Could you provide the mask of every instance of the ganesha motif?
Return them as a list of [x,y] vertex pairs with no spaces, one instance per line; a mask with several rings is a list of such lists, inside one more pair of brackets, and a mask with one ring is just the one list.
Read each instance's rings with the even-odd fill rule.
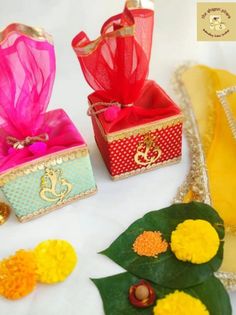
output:
[[61,203],[71,191],[72,189],[72,184],[68,182],[65,178],[62,177],[62,172],[60,169],[46,168],[45,170],[45,174],[41,177],[40,190],[40,197],[44,200],[50,202],[52,202]]
[[160,148],[157,144],[154,136],[150,133],[149,133],[144,137],[143,141],[139,142],[138,144],[136,153],[134,157],[135,162],[139,165],[146,166],[150,166],[155,163],[157,162],[157,161],[160,157],[162,153],[161,149]]

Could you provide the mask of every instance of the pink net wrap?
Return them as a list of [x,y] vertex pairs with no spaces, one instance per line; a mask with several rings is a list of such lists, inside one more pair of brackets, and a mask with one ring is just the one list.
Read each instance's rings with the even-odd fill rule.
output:
[[[0,171],[6,170],[10,168],[37,158],[40,154],[40,152],[33,150],[31,145],[27,145],[20,149],[16,149],[8,143],[8,138],[13,137],[20,141],[30,137],[36,137],[42,134],[47,134],[49,140],[45,142],[44,154],[48,154],[85,143],[65,112],[60,109],[45,113],[50,99],[55,76],[55,57],[53,45],[46,40],[36,39],[16,31],[6,32],[7,28],[3,33],[5,37],[0,44]],[[12,25],[8,28],[13,29]]]

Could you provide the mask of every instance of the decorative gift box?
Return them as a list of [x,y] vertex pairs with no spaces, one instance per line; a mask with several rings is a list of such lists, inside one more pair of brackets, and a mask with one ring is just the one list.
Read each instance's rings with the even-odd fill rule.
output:
[[0,188],[7,200],[14,210],[16,215],[21,222],[31,219],[67,204],[73,201],[94,193],[96,188],[87,147],[82,137],[65,112],[61,109],[46,112],[51,93],[55,75],[55,58],[54,49],[50,36],[41,29],[36,29],[20,24],[12,24],[1,33],[0,54],[0,179]]
[[110,18],[103,26],[101,30],[101,37],[91,42],[84,32],[79,33],[72,41],[72,46],[75,51],[86,79],[95,92],[89,96],[89,109],[88,113],[92,116],[95,138],[104,160],[112,177],[116,179],[146,171],[161,165],[177,162],[181,158],[182,138],[182,116],[179,108],[155,82],[147,80],[151,49],[154,14],[153,10],[140,7],[136,2],[136,8],[131,8],[136,1],[128,1],[123,13]]

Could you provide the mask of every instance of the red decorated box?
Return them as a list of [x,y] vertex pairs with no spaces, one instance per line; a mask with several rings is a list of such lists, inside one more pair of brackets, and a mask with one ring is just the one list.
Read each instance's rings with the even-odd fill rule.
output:
[[182,116],[179,108],[162,89],[158,84],[147,79],[148,73],[152,42],[153,22],[154,15],[153,10],[140,7],[131,8],[126,5],[124,12],[107,20],[101,30],[101,36],[92,42],[83,31],[72,40],[72,45],[75,51],[86,79],[95,92],[89,95],[89,107],[88,114],[92,117],[95,139],[112,178],[117,179],[152,169],[162,165],[169,164],[179,161],[181,157],[182,141]]
[[[92,116],[93,127],[97,144],[109,171],[113,178],[117,179],[140,173],[163,165],[174,163],[179,161],[181,157],[182,145],[182,116],[180,110],[159,86],[152,81],[148,81],[145,87],[145,91],[151,88],[152,92],[147,94],[152,97],[155,90],[156,96],[163,107],[163,114],[159,116],[155,116],[146,122],[144,116],[139,121],[138,125],[136,120],[133,124],[125,120],[127,116],[131,115],[143,110],[142,104],[136,109],[132,107],[122,110],[123,114],[123,120],[116,124],[107,122],[104,118],[102,114]],[[88,96],[91,103],[97,102],[97,98],[95,94]],[[143,103],[152,111],[153,102]]]

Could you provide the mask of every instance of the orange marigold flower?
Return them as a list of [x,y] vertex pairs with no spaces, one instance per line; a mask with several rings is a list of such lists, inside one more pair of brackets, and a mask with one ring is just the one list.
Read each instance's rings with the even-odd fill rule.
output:
[[34,256],[32,252],[23,250],[20,250],[15,253],[15,255],[1,261],[0,264],[0,294],[5,297],[9,299],[14,300],[21,298],[27,295],[32,292],[36,285],[36,264]]
[[168,248],[168,244],[166,240],[163,240],[161,231],[145,231],[137,237],[133,245],[133,249],[138,255],[143,256],[152,257],[156,257],[160,254],[166,252]]

